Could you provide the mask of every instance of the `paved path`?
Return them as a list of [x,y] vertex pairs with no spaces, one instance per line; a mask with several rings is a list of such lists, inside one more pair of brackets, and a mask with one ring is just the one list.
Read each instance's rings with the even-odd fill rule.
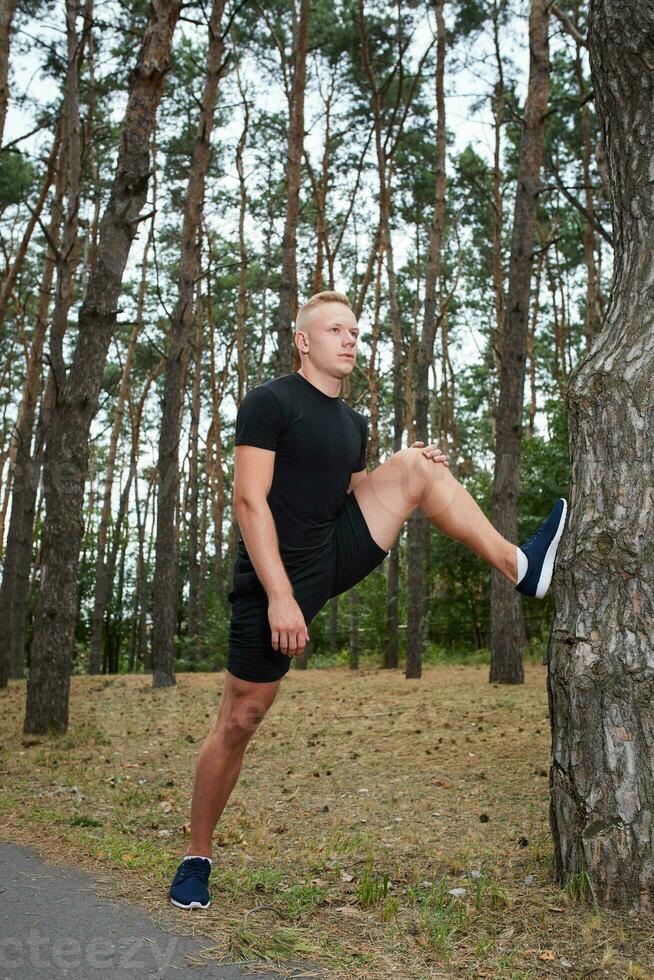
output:
[[[139,907],[98,897],[94,892],[94,880],[91,875],[71,866],[47,865],[33,848],[22,847],[0,840],[0,980],[42,980],[49,978],[77,980],[155,980],[170,978],[197,980],[234,980],[255,976],[265,980],[279,980],[280,973],[251,971],[245,966],[217,964],[195,965],[186,956],[196,957],[213,944],[208,937],[186,936],[163,930]],[[294,980],[323,976],[320,970],[305,967],[290,971]]]

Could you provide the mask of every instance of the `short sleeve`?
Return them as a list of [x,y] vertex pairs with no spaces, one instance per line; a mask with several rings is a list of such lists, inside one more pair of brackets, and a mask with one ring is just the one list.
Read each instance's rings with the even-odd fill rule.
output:
[[356,467],[355,472],[360,472],[366,468],[367,433],[367,421],[365,417],[361,417],[362,441],[361,449],[359,459]]
[[285,427],[283,407],[273,392],[265,385],[260,385],[247,392],[240,404],[237,412],[234,445],[248,445],[275,451],[278,445],[278,440]]

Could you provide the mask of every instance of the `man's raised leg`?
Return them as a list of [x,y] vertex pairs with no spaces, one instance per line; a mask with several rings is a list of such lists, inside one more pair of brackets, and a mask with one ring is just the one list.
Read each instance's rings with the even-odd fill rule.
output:
[[461,542],[497,569],[515,586],[518,579],[517,548],[495,529],[474,499],[444,464],[425,458],[421,448],[410,447],[397,452],[367,475],[353,490],[373,539],[383,550],[389,550],[396,540],[403,525],[416,507],[420,507],[432,524],[444,533]]

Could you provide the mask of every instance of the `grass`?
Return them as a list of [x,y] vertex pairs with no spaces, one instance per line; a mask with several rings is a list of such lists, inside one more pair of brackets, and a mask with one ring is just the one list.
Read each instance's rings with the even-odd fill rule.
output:
[[26,683],[13,681],[1,694],[0,769],[0,837],[37,847],[46,860],[75,863],[95,873],[98,891],[115,900],[139,901],[167,928],[209,934],[215,958],[287,964],[301,958],[318,963],[325,978],[424,980],[428,977],[489,977],[505,980],[548,977],[654,977],[653,917],[620,915],[593,908],[583,874],[561,888],[553,881],[548,812],[549,731],[544,667],[527,662],[525,684],[508,690],[488,683],[486,665],[450,662],[426,665],[419,681],[364,665],[357,673],[343,667],[289,673],[273,706],[248,747],[240,780],[216,829],[210,910],[187,917],[176,912],[167,901],[167,888],[186,845],[195,760],[205,734],[214,719],[225,674],[180,673],[175,687],[153,691],[149,676],[72,677],[70,727],[66,735],[22,736]]

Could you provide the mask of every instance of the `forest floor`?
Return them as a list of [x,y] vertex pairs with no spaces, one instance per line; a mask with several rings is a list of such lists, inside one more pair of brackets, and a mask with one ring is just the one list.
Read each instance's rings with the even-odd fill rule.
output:
[[195,761],[216,709],[225,674],[178,674],[175,687],[153,690],[150,676],[72,677],[69,730],[65,735],[23,736],[25,681],[12,681],[0,697],[0,839],[34,846],[48,861],[68,861],[103,878],[107,896],[132,901],[182,931],[211,936],[215,957],[226,962],[264,960],[279,964],[294,958],[317,963],[323,977],[419,980],[435,977],[482,977],[509,980],[537,977],[654,977],[654,916],[603,912],[587,905],[578,882],[562,890],[553,880],[548,811],[549,726],[544,666],[527,666],[524,686],[490,686],[487,666],[426,666],[420,680],[405,680],[402,671],[326,669],[290,670],[270,711],[247,748],[241,778],[216,829],[210,907],[206,912],[178,913],[168,902],[167,889],[186,846]]

